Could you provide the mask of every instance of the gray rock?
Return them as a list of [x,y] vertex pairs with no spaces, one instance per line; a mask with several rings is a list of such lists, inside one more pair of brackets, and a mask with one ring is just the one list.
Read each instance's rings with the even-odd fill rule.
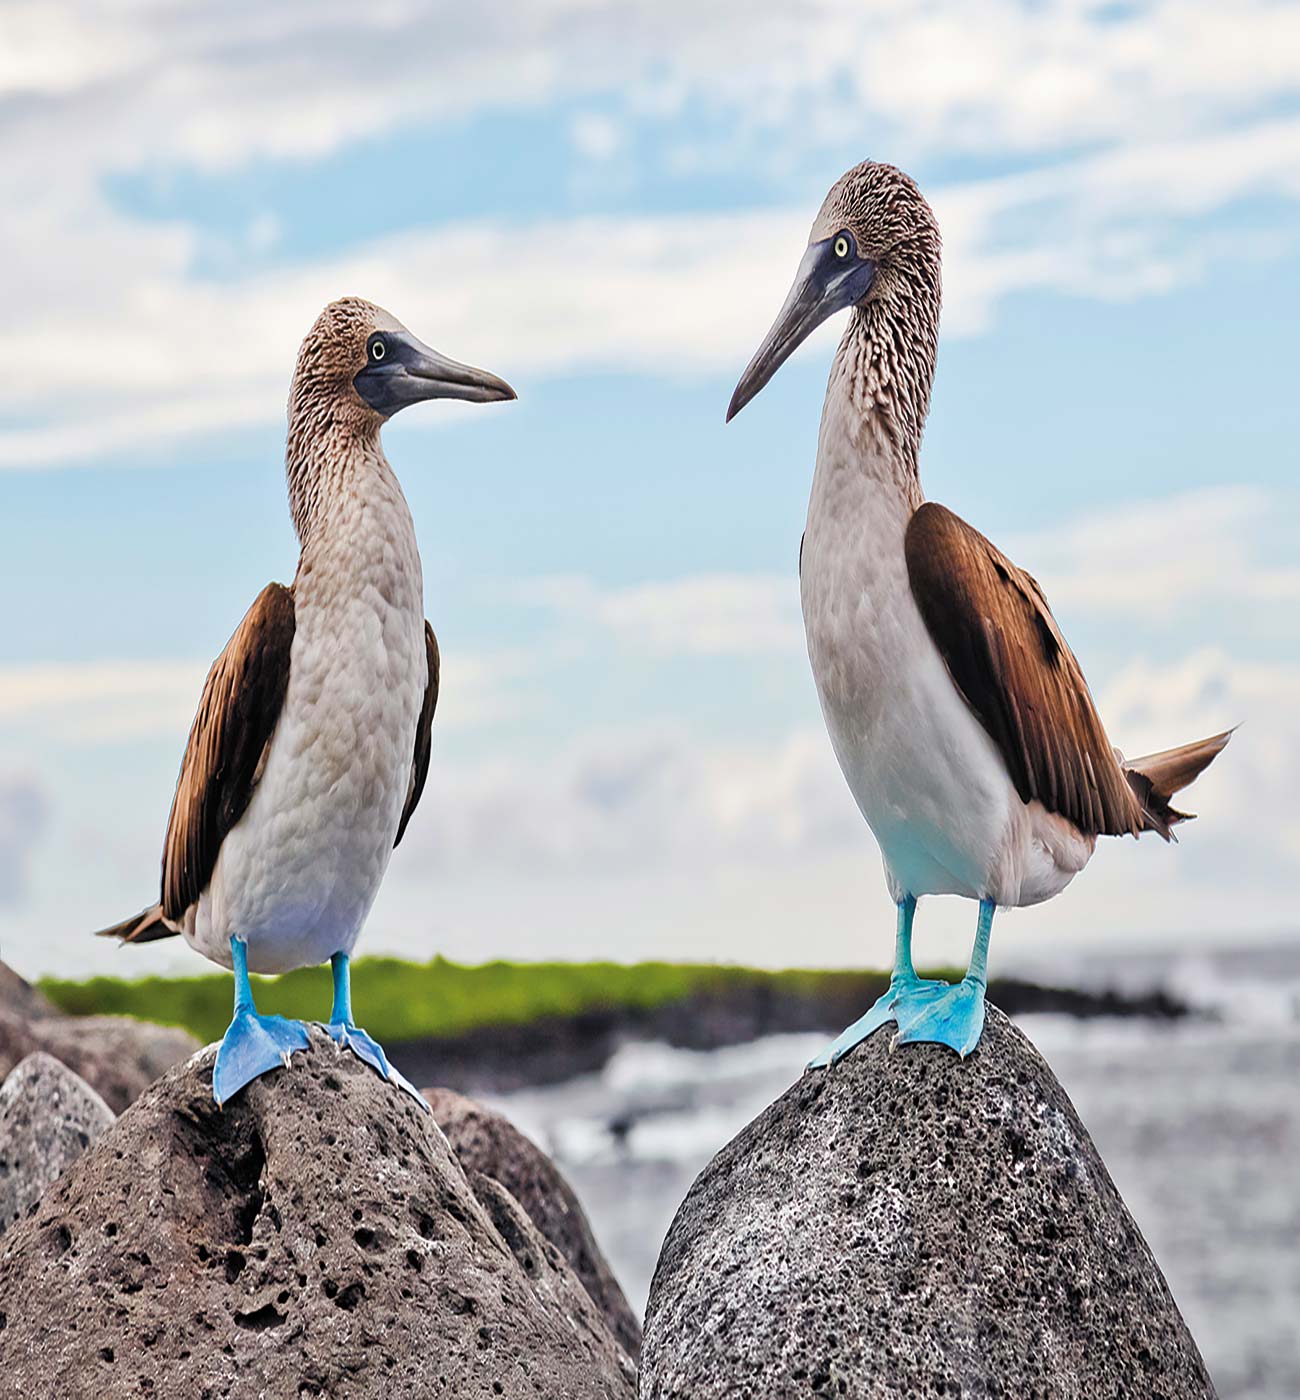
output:
[[35,1052],[44,1051],[65,1064],[96,1091],[114,1112],[120,1113],[155,1079],[199,1049],[199,1042],[186,1031],[119,1016],[67,1016],[4,965],[0,964],[0,1081],[4,1080],[17,1064]]
[[153,1085],[0,1242],[0,1373],[18,1395],[74,1400],[111,1394],[223,1398],[504,1397],[519,1400],[623,1400],[636,1392],[634,1371],[560,1253],[498,1185],[480,1187],[493,1206],[485,1210],[431,1115],[315,1030],[310,1049],[250,1086],[220,1111],[210,1099],[213,1047]]
[[7,964],[0,960],[0,1009],[23,1015],[29,1020],[59,1014],[56,1007],[39,991],[28,983]]
[[1198,1400],[1215,1395],[1205,1367],[1154,1260],[1060,1084],[1025,1036],[990,1007],[982,1045],[965,1063],[944,1047],[915,1044],[890,1053],[890,1034],[881,1030],[831,1072],[808,1073],[721,1152],[697,1179],[670,1230],[654,1278],[647,1315],[640,1391],[643,1400],[814,1397],[1003,1397],[1007,1400]]
[[558,1248],[603,1314],[613,1334],[631,1358],[640,1356],[641,1328],[594,1237],[588,1220],[573,1190],[549,1157],[502,1115],[450,1090],[434,1088],[422,1091],[434,1109],[434,1115],[470,1179],[490,1179],[500,1183],[521,1206],[542,1234]]
[[40,1051],[22,1060],[0,1087],[0,1234],[39,1200],[45,1191],[114,1121],[114,1114],[94,1090],[59,1061]]

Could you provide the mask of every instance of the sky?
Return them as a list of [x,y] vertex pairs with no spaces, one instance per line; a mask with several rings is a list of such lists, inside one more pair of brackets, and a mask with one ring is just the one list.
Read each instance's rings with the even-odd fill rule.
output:
[[[509,378],[518,404],[416,406],[384,431],[414,515],[444,668],[428,788],[362,937],[361,951],[457,957],[714,959],[766,964],[886,964],[894,923],[876,850],[831,757],[804,651],[795,567],[836,320],[822,329],[730,427],[722,422],[732,387],[783,299],[825,189],[859,159],[886,159],[912,172],[935,207],[946,244],[940,365],[922,459],[923,485],[1039,577],[1090,681],[1112,740],[1130,755],[1243,726],[1187,803],[1201,815],[1177,844],[1106,840],[1088,870],[1053,903],[999,919],[992,966],[1087,948],[1182,947],[1295,937],[1300,866],[1300,408],[1293,343],[1300,302],[1300,5],[912,0],[526,0],[471,7],[404,0],[301,4],[7,0],[0,12],[0,237],[6,312],[0,323],[0,954],[26,975],[202,971],[180,940],[123,950],[87,936],[156,899],[159,853],[177,767],[206,670],[261,587],[297,564],[283,484],[284,402],[297,345],[326,301],[353,293],[381,303],[432,346]],[[972,905],[928,900],[916,923],[919,960],[962,959],[974,928]]]

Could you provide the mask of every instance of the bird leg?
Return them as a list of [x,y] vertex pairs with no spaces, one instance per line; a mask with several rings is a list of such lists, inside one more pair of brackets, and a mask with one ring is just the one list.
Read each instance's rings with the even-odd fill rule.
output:
[[347,1049],[373,1068],[383,1077],[408,1092],[428,1111],[432,1111],[429,1104],[419,1092],[389,1061],[381,1046],[366,1032],[355,1025],[352,1016],[350,981],[350,959],[346,953],[337,952],[331,958],[334,988],[334,998],[330,1021],[324,1028],[340,1049]]
[[289,1065],[292,1051],[309,1048],[308,1034],[305,1025],[277,1015],[263,1016],[256,1012],[247,967],[247,946],[245,940],[233,935],[230,942],[235,983],[234,1010],[232,1020],[219,1046],[213,1073],[213,1097],[220,1107],[254,1079],[274,1068]]
[[938,990],[946,988],[947,984],[919,978],[913,966],[911,950],[912,928],[916,907],[916,899],[909,895],[899,902],[894,965],[888,989],[860,1019],[841,1033],[831,1045],[809,1063],[809,1068],[821,1068],[836,1064],[852,1049],[888,1021],[898,1019],[896,1012],[904,1003],[923,1001]]
[[984,1024],[988,949],[996,904],[990,899],[982,899],[980,903],[976,937],[967,973],[961,982],[929,996],[923,1001],[901,1006],[897,1018],[899,1029],[894,1044],[930,1042],[948,1045],[964,1058],[978,1046]]

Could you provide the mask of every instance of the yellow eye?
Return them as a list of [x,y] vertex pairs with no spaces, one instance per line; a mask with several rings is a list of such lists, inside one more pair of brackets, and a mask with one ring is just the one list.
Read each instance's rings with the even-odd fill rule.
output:
[[385,343],[381,340],[375,340],[371,347],[371,355],[373,360],[377,362],[384,359],[386,352],[386,348]]
[[840,234],[834,239],[833,250],[836,257],[842,259],[848,257],[850,250],[850,243],[848,237],[844,234]]

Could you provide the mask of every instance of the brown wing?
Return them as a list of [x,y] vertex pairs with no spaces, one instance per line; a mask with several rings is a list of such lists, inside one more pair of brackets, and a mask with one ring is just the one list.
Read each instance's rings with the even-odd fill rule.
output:
[[905,554],[911,588],[926,625],[964,699],[998,747],[1022,801],[1036,800],[1087,834],[1135,834],[1156,825],[1142,806],[1105,734],[1080,667],[1060,633],[1040,587],[1029,574],[1015,566],[983,536],[944,507],[927,502],[917,510],[906,529]]
[[291,648],[295,627],[293,590],[273,582],[262,591],[209,672],[183,760],[169,820],[163,856],[161,910],[166,920],[179,922],[208,885],[224,837],[245,813],[264,766],[265,756],[281,712],[289,678]]
[[440,674],[440,657],[437,640],[431,625],[426,621],[425,628],[428,676],[425,694],[417,726],[412,769],[406,802],[393,846],[400,844],[408,823],[420,800],[426,782],[431,752],[431,728],[438,698]]

